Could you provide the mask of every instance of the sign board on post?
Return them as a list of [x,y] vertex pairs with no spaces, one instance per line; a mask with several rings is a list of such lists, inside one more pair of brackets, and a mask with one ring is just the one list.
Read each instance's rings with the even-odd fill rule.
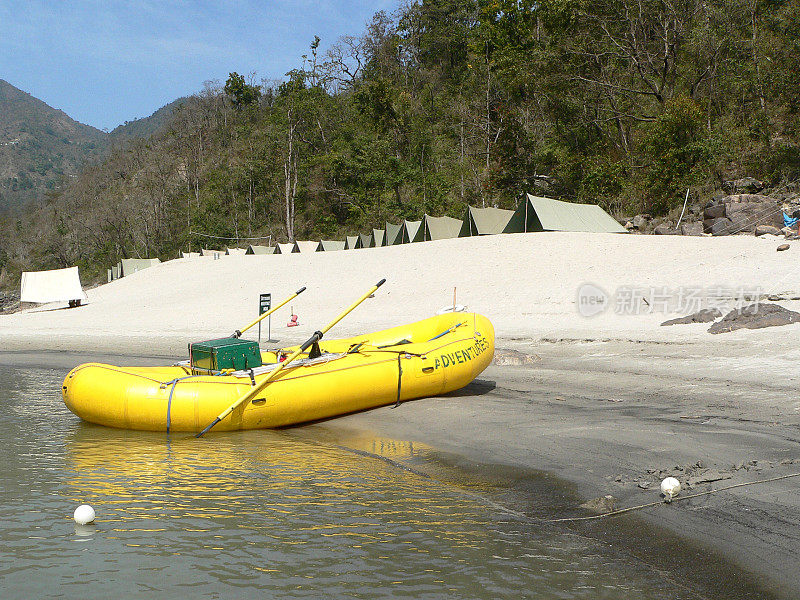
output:
[[[260,294],[259,303],[259,316],[267,312],[271,309],[271,294]],[[268,342],[271,341],[271,314],[268,318]],[[261,332],[261,322],[259,322],[259,334],[258,336],[260,344]]]
[[259,315],[263,314],[268,311],[271,307],[271,294],[261,294],[259,302]]

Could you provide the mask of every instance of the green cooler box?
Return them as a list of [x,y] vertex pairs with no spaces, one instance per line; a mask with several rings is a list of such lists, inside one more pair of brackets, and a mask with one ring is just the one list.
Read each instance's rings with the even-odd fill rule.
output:
[[194,343],[189,344],[190,359],[192,368],[208,371],[219,371],[225,369],[231,369],[240,370],[258,367],[262,365],[260,350],[257,342],[230,337]]

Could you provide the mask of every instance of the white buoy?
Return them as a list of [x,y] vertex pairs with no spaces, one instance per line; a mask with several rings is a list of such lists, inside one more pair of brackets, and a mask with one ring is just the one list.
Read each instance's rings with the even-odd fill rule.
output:
[[77,507],[74,512],[74,519],[77,524],[81,525],[85,525],[94,521],[96,516],[95,511],[90,505],[83,504]]
[[667,477],[662,481],[660,486],[661,492],[665,497],[665,502],[670,503],[673,497],[677,495],[680,491],[681,487],[679,480],[673,477]]

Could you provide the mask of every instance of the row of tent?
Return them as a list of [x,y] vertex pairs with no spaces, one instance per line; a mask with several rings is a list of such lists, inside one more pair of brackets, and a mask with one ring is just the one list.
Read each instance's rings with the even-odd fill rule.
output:
[[570,203],[527,194],[516,210],[467,207],[463,219],[445,216],[437,217],[426,215],[419,221],[405,220],[397,225],[386,221],[384,229],[373,229],[371,233],[348,236],[343,240],[299,241],[271,246],[250,245],[246,248],[228,248],[224,250],[204,249],[197,253],[182,253],[182,257],[234,254],[258,255],[318,252],[378,247],[417,242],[463,237],[510,233],[555,231],[627,233],[626,229],[600,207],[596,205]]
[[[182,258],[244,254],[256,255],[321,252],[387,246],[408,243],[463,237],[510,233],[556,231],[627,233],[626,229],[600,207],[596,205],[570,203],[527,194],[516,210],[493,208],[479,208],[468,206],[462,219],[445,216],[437,217],[426,215],[419,221],[405,220],[398,224],[386,222],[383,229],[373,229],[370,233],[348,236],[343,240],[298,241],[271,246],[251,245],[246,248],[202,249],[198,252],[182,252]],[[108,282],[161,262],[158,258],[148,259],[124,259],[108,270]]]

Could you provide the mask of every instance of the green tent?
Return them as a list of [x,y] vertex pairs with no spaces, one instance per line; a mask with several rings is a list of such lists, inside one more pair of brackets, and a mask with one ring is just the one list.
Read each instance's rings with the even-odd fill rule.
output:
[[316,252],[330,251],[336,251],[345,249],[345,241],[321,240],[319,243]]
[[548,198],[534,196],[527,193],[524,200],[520,203],[508,227],[515,232],[559,231],[590,232],[626,233],[628,231],[598,205],[570,203]]
[[438,217],[433,217],[426,214],[423,219],[415,238],[411,241],[426,241],[459,237],[463,224],[462,220],[446,216]]
[[346,236],[345,249],[356,249],[361,248],[361,240],[359,234],[354,236]]
[[360,245],[359,247],[363,248],[367,248],[374,247],[374,242],[371,234],[359,234],[360,241]]
[[246,255],[260,255],[275,254],[275,247],[269,246],[263,246],[249,245],[246,251]]
[[404,220],[401,225],[401,230],[400,235],[401,243],[409,243],[414,241],[422,221],[412,221]]
[[389,246],[398,244],[402,243],[402,239],[401,235],[402,231],[402,226],[386,222],[385,233],[385,245]]
[[372,229],[372,235],[373,247],[380,247],[386,245],[386,241],[385,230],[381,229]]
[[294,243],[278,243],[275,247],[274,254],[289,254],[293,252],[294,248]]
[[160,263],[160,259],[156,258],[151,259],[122,259],[120,262],[120,267],[119,276],[121,277],[128,276],[136,272],[150,267]]
[[509,222],[515,213],[515,211],[491,207],[487,208],[476,208],[468,205],[463,222],[462,228],[459,233],[459,237],[496,234],[511,232],[507,230]]

